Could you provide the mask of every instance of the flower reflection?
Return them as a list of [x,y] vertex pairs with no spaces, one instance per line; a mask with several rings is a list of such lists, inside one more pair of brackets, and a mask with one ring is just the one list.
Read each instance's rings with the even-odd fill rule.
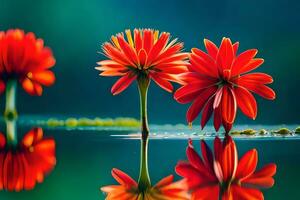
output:
[[[43,138],[43,130],[40,128],[34,128],[28,132],[19,143],[16,144],[12,142],[13,140],[9,139],[9,135],[14,135],[12,134],[8,134],[7,139],[4,134],[0,133],[0,190],[17,191],[26,190],[30,190],[34,188],[36,184],[43,182],[45,175],[52,171],[56,163],[55,148],[55,143],[54,139],[50,138]],[[12,120],[6,123],[15,123]],[[15,127],[11,124],[7,127]],[[11,131],[15,129],[7,129]]]
[[115,179],[120,185],[113,185],[102,187],[101,190],[107,194],[106,200],[138,200],[142,199],[153,200],[188,200],[189,196],[187,192],[187,188],[185,180],[174,182],[173,181],[174,178],[173,175],[168,176],[159,181],[155,186],[147,188],[147,190],[140,191],[138,187],[138,183],[129,176],[123,172],[117,169],[112,169],[112,175]]
[[201,141],[202,158],[198,155],[193,146],[191,140],[187,149],[188,162],[179,162],[176,168],[176,172],[182,177],[186,178],[189,188],[192,192],[192,199],[195,200],[199,199],[208,200],[216,200],[220,199],[225,200],[241,200],[243,199],[260,200],[264,199],[263,193],[258,189],[263,188],[269,188],[273,186],[274,182],[273,176],[276,174],[276,164],[269,164],[256,171],[258,161],[258,157],[256,149],[253,149],[247,152],[238,160],[238,153],[235,143],[230,136],[226,136],[223,143],[217,136],[214,141],[214,156],[213,153],[204,141]]

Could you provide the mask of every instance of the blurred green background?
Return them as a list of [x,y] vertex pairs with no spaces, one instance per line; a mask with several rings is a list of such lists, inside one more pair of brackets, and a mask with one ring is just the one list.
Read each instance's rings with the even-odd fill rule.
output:
[[[127,28],[148,27],[170,32],[181,41],[185,41],[185,48],[188,52],[192,47],[203,48],[203,38],[208,38],[218,44],[223,36],[229,37],[234,41],[240,41],[241,50],[252,48],[259,48],[258,56],[265,58],[265,64],[258,70],[271,74],[276,82],[271,86],[277,91],[277,99],[273,102],[268,101],[258,98],[259,106],[258,119],[254,122],[239,114],[238,123],[260,123],[264,124],[299,123],[299,115],[300,109],[299,98],[300,46],[299,32],[300,11],[300,2],[296,0],[285,1],[281,0],[241,1],[237,0],[207,1],[194,0],[186,1],[167,1],[156,0],[150,1],[128,0],[124,1],[120,0],[53,0],[49,1],[21,0],[0,0],[0,30],[6,30],[12,28],[20,28],[34,33],[45,40],[45,44],[53,49],[57,62],[54,70],[57,77],[56,84],[50,88],[46,88],[42,97],[32,97],[20,91],[18,101],[19,112],[25,114],[70,115],[81,115],[110,117],[123,116],[138,117],[138,96],[137,89],[135,84],[118,96],[114,97],[110,94],[110,88],[116,79],[99,77],[95,68],[97,61],[105,58],[98,53],[101,49],[101,43],[109,40],[111,35],[122,31]],[[174,101],[171,95],[152,84],[149,96],[150,123],[185,123],[185,113],[188,105],[181,105]],[[5,98],[1,97],[0,103],[3,108]]]

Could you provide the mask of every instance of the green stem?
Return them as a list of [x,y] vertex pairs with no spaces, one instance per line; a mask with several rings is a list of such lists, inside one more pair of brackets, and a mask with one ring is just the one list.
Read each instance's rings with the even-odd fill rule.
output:
[[17,138],[16,125],[16,120],[5,120],[6,122],[6,129],[7,141],[8,145],[15,146],[16,146],[18,142]]
[[142,133],[141,140],[141,149],[140,172],[138,184],[139,184],[139,189],[140,191],[144,191],[151,186],[151,183],[148,170],[148,141],[149,131],[147,115],[147,93],[149,86],[150,82],[149,78],[145,76],[142,76],[138,78],[138,85],[140,97],[140,102],[141,122],[141,135]]
[[6,85],[6,100],[4,116],[6,122],[7,130],[7,142],[10,144],[15,145],[17,144],[16,125],[17,114],[16,105],[16,99],[17,81],[15,80],[9,80]]
[[9,80],[6,85],[6,102],[4,116],[7,119],[16,119],[17,117],[16,103],[16,99],[17,81],[15,80]]

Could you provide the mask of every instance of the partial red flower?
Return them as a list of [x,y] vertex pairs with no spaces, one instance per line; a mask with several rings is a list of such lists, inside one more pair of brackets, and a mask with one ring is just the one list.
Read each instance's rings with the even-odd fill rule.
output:
[[0,93],[2,93],[5,89],[6,84],[8,80],[16,79],[19,81],[26,92],[32,95],[41,95],[43,90],[42,85],[47,86],[51,86],[55,81],[55,76],[53,72],[49,70],[55,64],[55,60],[53,56],[50,48],[44,47],[44,43],[42,39],[37,39],[33,33],[24,33],[24,31],[17,29],[13,30],[9,30],[6,32],[0,32]]
[[251,92],[255,93],[267,99],[272,100],[275,98],[275,92],[265,85],[273,82],[272,77],[268,74],[256,72],[254,73],[247,73],[259,67],[265,60],[255,57],[258,51],[254,49],[247,50],[237,55],[239,43],[237,42],[233,44],[229,38],[223,38],[219,48],[212,42],[206,39],[204,41],[207,53],[193,47],[190,57],[190,65],[188,65],[189,72],[181,76],[186,84],[177,90],[174,96],[179,103],[192,103],[187,112],[187,122],[192,123],[202,111],[201,127],[204,127],[214,112],[214,126],[217,132],[222,123],[227,133],[231,129],[236,117],[237,106],[248,117],[255,120],[257,113],[257,104],[255,99]]
[[192,192],[192,200],[218,200],[220,196],[222,200],[263,200],[264,198],[262,192],[258,189],[263,188],[269,188],[273,186],[274,182],[273,176],[276,172],[276,164],[270,164],[266,165],[256,172],[256,170],[258,159],[257,151],[253,149],[247,152],[238,161],[238,153],[235,143],[230,136],[227,136],[223,143],[217,136],[214,141],[214,155],[203,139],[201,142],[202,157],[199,156],[192,145],[192,141],[189,142],[187,149],[188,162],[179,162],[176,168],[176,172],[187,180],[189,187]]
[[50,172],[54,167],[56,163],[55,150],[55,141],[49,138],[47,139],[43,138],[43,130],[40,128],[34,128],[25,135],[20,144],[16,147],[10,146],[6,143],[6,139],[4,135],[0,132],[0,190],[16,191],[27,190],[33,189],[37,183],[43,182],[44,176]]
[[140,199],[155,200],[188,200],[189,196],[187,192],[187,188],[186,184],[184,180],[176,182],[173,182],[173,175],[168,176],[164,178],[160,181],[153,187],[149,188],[144,193],[140,193],[138,187],[138,183],[129,176],[123,172],[117,169],[112,169],[112,175],[115,179],[120,185],[113,185],[102,187],[101,190],[107,194],[106,200],[136,200]]
[[[153,80],[162,88],[169,92],[172,92],[173,87],[170,81],[175,82],[181,82],[177,75],[178,74],[187,71],[186,64],[187,64],[184,60],[188,58],[188,53],[182,53],[183,43],[178,43],[176,39],[170,41],[170,34],[165,32],[160,33],[157,31],[150,29],[135,29],[132,37],[131,30],[126,30],[125,33],[121,33],[111,37],[111,42],[104,43],[102,47],[104,54],[109,59],[98,62],[100,66],[95,68],[100,71],[101,71],[100,76],[122,76],[112,87],[111,92],[115,95],[123,91],[138,77],[146,77]],[[127,40],[124,38],[126,34]]]

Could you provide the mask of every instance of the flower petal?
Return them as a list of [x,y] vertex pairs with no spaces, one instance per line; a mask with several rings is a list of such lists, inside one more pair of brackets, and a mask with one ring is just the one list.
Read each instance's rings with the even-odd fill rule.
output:
[[204,187],[199,188],[192,192],[192,195],[191,200],[218,200],[219,198],[219,193],[220,188],[218,184],[214,184],[216,185],[208,185]]
[[265,98],[269,100],[274,100],[276,96],[275,92],[269,87],[266,86],[262,84],[258,84],[242,80],[239,80],[239,85],[242,86],[247,89],[261,96],[261,97]]
[[137,184],[135,180],[134,180],[128,175],[122,171],[118,169],[114,168],[113,167],[111,174],[112,172],[112,175],[118,183],[127,187],[128,189],[131,188],[137,187]]
[[218,132],[219,129],[221,125],[222,121],[222,119],[221,106],[220,106],[214,109],[214,120],[213,124],[214,122],[214,127],[217,132]]
[[199,91],[201,91],[211,86],[214,88],[216,87],[214,86],[213,86],[213,82],[208,81],[204,80],[203,81],[199,81],[188,84],[181,87],[175,92],[174,96],[175,100],[179,101],[180,102],[182,98],[185,98],[185,96],[196,93]]
[[150,73],[150,76],[156,84],[166,91],[171,93],[173,91],[173,87],[171,83],[169,81],[162,78],[156,73]]
[[205,105],[203,109],[201,120],[201,128],[203,129],[209,120],[213,112],[213,105],[214,99],[212,96]]
[[266,165],[262,168],[246,179],[242,181],[242,184],[251,185],[257,187],[265,188],[269,188],[273,186],[274,184],[274,179],[271,177],[275,175],[276,171],[276,165],[274,164],[269,164],[267,165]]
[[234,76],[240,74],[240,73],[244,67],[248,65],[252,60],[254,58],[258,51],[257,49],[251,49],[243,52],[237,56],[232,65],[232,76]]
[[196,48],[194,48],[192,49],[192,53],[190,56],[190,61],[191,65],[189,65],[190,71],[198,72],[199,74],[215,78],[218,77],[218,69],[216,65],[214,60],[208,55],[202,51]]
[[28,94],[33,95],[41,96],[43,91],[43,90],[40,84],[34,82],[27,78],[25,78],[22,82],[22,86],[23,88]]
[[188,123],[190,123],[194,121],[195,119],[199,114],[203,108],[203,107],[209,98],[216,92],[217,88],[215,87],[212,87],[208,88],[201,93],[199,97],[198,96],[189,108],[187,112],[186,116]]
[[231,138],[227,138],[228,142],[225,146],[223,150],[222,154],[220,158],[220,162],[222,169],[224,181],[228,181],[232,179],[235,175],[238,164],[238,156],[236,147],[235,143]]
[[218,51],[218,48],[214,43],[207,39],[204,39],[204,43],[207,51],[210,56],[214,59],[216,59]]
[[235,42],[233,45],[234,56],[235,55],[236,55],[238,51],[239,43],[240,42]]
[[232,89],[227,86],[223,86],[223,91],[221,104],[222,108],[222,117],[224,121],[230,124],[231,124],[234,122],[236,115],[237,106],[236,99],[235,95]]
[[264,59],[259,58],[255,58],[253,59],[246,65],[239,70],[239,73],[242,74],[246,73],[253,70],[257,68],[264,63]]
[[228,38],[223,38],[217,55],[217,63],[221,72],[222,72],[227,69],[229,69],[230,71],[233,61],[234,57],[234,53],[232,44],[230,39]]
[[122,77],[113,85],[111,89],[111,93],[114,95],[116,95],[120,93],[126,89],[136,78],[136,75],[135,75],[131,73],[128,73]]
[[204,163],[208,169],[213,169],[213,156],[212,152],[208,146],[204,141],[205,140],[201,140],[201,150],[204,162]]
[[122,50],[122,51],[127,58],[128,61],[130,61],[131,66],[134,66],[138,64],[138,57],[136,51],[132,48],[134,47],[130,46],[126,41],[125,42],[124,35],[120,34],[118,34],[117,37],[120,47]]
[[170,35],[169,33],[164,33],[166,32],[162,33],[158,40],[153,46],[150,51],[148,55],[148,58],[147,65],[151,65],[152,63],[155,59],[162,51],[163,49],[166,45],[169,39]]
[[264,73],[259,73],[260,72],[256,73],[251,73],[243,75],[241,77],[240,76],[238,80],[243,80],[245,82],[250,82],[260,84],[269,84],[273,82],[273,78],[269,75]]
[[186,179],[189,189],[193,189],[209,185],[218,183],[215,177],[211,176],[207,171],[200,171],[192,166],[191,164],[184,162],[180,162],[176,165],[175,170],[178,175],[183,177],[186,178]]
[[103,51],[107,57],[114,61],[119,63],[119,64],[127,66],[132,64],[123,53],[112,45],[113,44],[108,43],[104,43],[102,47]]
[[189,142],[186,152],[187,157],[189,162],[192,166],[200,171],[206,171],[205,166],[201,158],[195,150],[192,143],[192,141],[190,138]]
[[32,75],[31,79],[41,84],[46,86],[50,86],[54,84],[55,80],[55,76],[53,72],[49,70],[46,70],[44,71],[32,73]]
[[242,181],[247,178],[253,174],[255,170],[257,165],[258,159],[257,151],[254,149],[253,149],[244,154],[240,160],[237,168],[236,175],[235,175],[238,180]]
[[251,93],[246,89],[242,87],[236,87],[235,86],[234,91],[236,98],[237,104],[238,106],[245,115],[254,120],[256,118],[257,114],[257,104],[255,99]]
[[[5,81],[0,80],[0,96],[5,90],[6,86],[4,82]],[[1,59],[0,61],[1,63]]]
[[[1,150],[4,148],[6,144],[6,138],[3,133],[0,132],[0,150]],[[0,152],[1,153],[3,152],[0,151]],[[1,164],[1,159],[0,162]]]
[[231,193],[230,198],[227,199],[231,199],[246,200],[263,200],[264,198],[262,192],[256,189],[249,188],[245,188],[237,186],[232,186],[230,193]]

